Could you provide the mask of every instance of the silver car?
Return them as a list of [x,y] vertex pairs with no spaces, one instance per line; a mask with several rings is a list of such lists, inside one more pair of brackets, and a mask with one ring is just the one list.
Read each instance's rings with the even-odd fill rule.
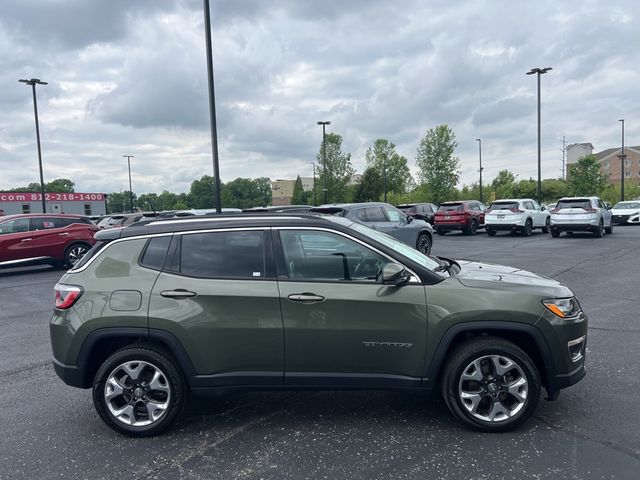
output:
[[367,203],[339,204],[324,205],[310,209],[311,213],[335,215],[344,217],[389,235],[427,255],[430,254],[433,243],[433,230],[430,224],[421,219],[414,219],[390,204],[379,202],[369,202]]
[[578,232],[591,232],[597,237],[602,237],[605,232],[609,234],[613,233],[613,217],[610,210],[599,197],[591,196],[589,197],[569,197],[561,198],[557,203],[555,208],[551,212],[551,236],[557,239],[562,231],[569,233]]

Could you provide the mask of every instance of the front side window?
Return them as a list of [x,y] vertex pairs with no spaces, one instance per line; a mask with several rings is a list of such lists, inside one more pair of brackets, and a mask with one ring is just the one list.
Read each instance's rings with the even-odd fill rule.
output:
[[0,235],[5,234],[25,232],[29,231],[29,218],[21,218],[19,219],[11,220],[0,223]]
[[403,216],[399,210],[392,207],[389,207],[385,206],[384,208],[388,217],[389,221],[394,222],[399,222],[403,220],[404,220]]
[[352,240],[330,232],[297,230],[282,230],[280,236],[286,269],[285,276],[291,279],[314,281],[359,281],[376,282],[381,281],[381,272],[385,264],[389,262],[387,258]]
[[266,258],[265,236],[263,231],[225,231],[223,232],[213,232],[189,234],[182,235],[180,258],[180,273],[185,275],[204,278],[249,278],[258,279],[270,276],[267,271]]

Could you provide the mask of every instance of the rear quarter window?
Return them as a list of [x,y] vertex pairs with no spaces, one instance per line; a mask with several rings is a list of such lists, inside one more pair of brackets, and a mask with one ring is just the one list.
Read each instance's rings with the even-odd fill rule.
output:
[[169,245],[171,241],[171,236],[164,236],[162,237],[157,237],[151,238],[148,242],[140,260],[140,265],[149,268],[156,270],[162,270],[164,265]]

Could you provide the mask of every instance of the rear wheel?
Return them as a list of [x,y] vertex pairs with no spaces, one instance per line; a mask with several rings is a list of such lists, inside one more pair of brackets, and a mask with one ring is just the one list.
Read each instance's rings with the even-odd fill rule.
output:
[[418,237],[416,245],[416,249],[425,255],[429,255],[431,250],[432,244],[432,239],[430,235],[426,233],[421,233]]
[[110,356],[100,367],[95,377],[93,387],[93,399],[96,410],[104,422],[113,429],[124,434],[137,437],[155,435],[167,429],[179,415],[185,403],[186,388],[183,378],[172,360],[162,351],[152,346],[138,344],[121,349]]
[[72,267],[90,250],[90,246],[82,243],[70,245],[65,252],[64,259],[64,265],[68,267]]
[[533,226],[532,220],[531,219],[527,219],[525,222],[525,225],[523,229],[523,235],[526,236],[530,236],[532,232]]
[[490,227],[486,227],[486,229],[485,229],[487,234],[492,237],[496,235],[496,230]]
[[463,230],[463,233],[467,235],[475,235],[477,231],[478,225],[477,221],[473,218],[470,223],[469,227]]
[[442,229],[436,229],[437,234],[440,235],[444,236],[444,235],[448,232]]
[[604,234],[604,227],[602,219],[599,221],[598,228],[594,233],[594,236],[598,238],[602,237]]
[[560,235],[560,231],[552,228],[551,231],[551,236],[554,238],[558,238]]
[[549,233],[550,229],[550,219],[548,216],[545,222],[545,226],[543,227],[542,228],[542,232],[545,233]]
[[511,429],[527,420],[536,409],[539,399],[541,386],[540,375],[533,361],[521,348],[509,341],[494,337],[476,337],[460,345],[449,358],[442,379],[442,392],[445,402],[456,418],[474,428],[489,432],[505,431]]

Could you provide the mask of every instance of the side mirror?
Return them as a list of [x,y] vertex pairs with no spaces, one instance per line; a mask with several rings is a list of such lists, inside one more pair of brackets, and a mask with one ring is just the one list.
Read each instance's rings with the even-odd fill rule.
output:
[[409,215],[406,215],[405,220],[406,218],[406,223],[408,224],[412,222],[414,220],[413,216]]
[[541,211],[545,211],[548,209],[544,206],[539,207],[541,208]]
[[382,276],[382,283],[386,285],[395,285],[399,286],[404,284],[408,282],[410,276],[403,266],[392,262],[387,264],[383,267]]

